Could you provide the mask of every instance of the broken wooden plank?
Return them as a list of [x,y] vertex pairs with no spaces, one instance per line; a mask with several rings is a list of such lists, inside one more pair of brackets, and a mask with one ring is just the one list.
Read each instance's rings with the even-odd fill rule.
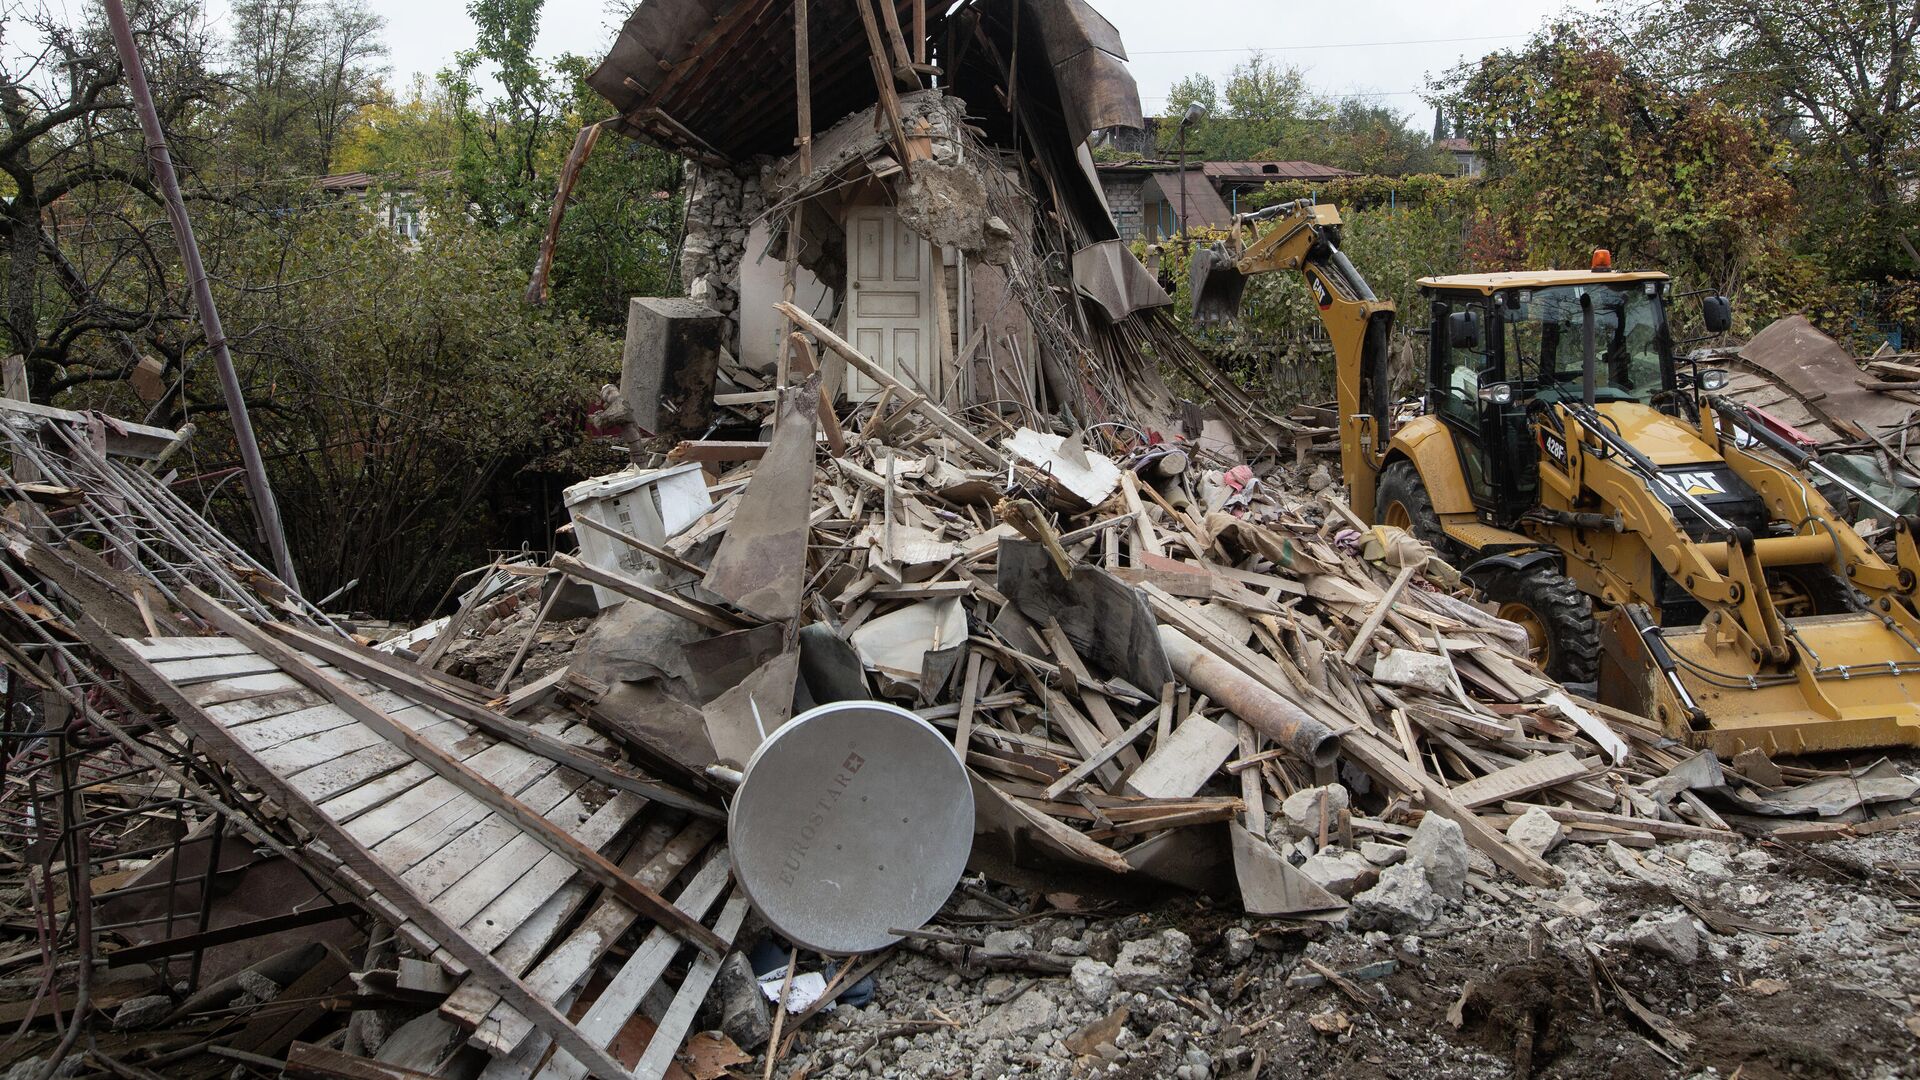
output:
[[550,565],[573,577],[610,589],[623,595],[676,615],[719,633],[751,628],[752,623],[715,607],[662,591],[621,573],[601,569],[569,555],[562,554],[553,556]]
[[[911,396],[913,391],[890,372],[867,357],[816,319],[793,304],[783,302],[774,306],[814,336],[820,343],[844,359],[848,364],[883,386],[892,387],[898,393]],[[923,398],[914,407],[938,428],[978,456],[982,462],[997,470],[1006,468],[1006,460],[1001,454],[990,447],[937,405]]]
[[1150,798],[1184,798],[1192,796],[1216,773],[1238,746],[1238,736],[1214,721],[1196,713],[1175,728],[1167,744],[1157,747],[1124,782],[1124,789],[1130,794]]
[[1451,790],[1452,797],[1465,807],[1476,808],[1569,781],[1586,777],[1590,770],[1588,765],[1571,753],[1563,752],[1530,758],[1519,763],[1453,786]]

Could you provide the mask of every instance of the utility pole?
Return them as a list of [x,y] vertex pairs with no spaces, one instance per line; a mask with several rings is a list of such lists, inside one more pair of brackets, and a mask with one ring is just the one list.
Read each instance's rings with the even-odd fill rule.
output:
[[1188,236],[1188,189],[1186,140],[1189,128],[1206,116],[1206,108],[1197,102],[1189,104],[1178,125],[1178,143],[1180,195],[1180,239],[1183,253],[1190,251]]
[[188,214],[182,198],[162,127],[121,0],[102,0],[145,137],[153,176],[163,193],[176,240],[229,411],[244,469],[257,529],[272,556],[276,573],[283,583],[298,594],[299,585],[289,553],[276,502],[267,477],[261,455]]

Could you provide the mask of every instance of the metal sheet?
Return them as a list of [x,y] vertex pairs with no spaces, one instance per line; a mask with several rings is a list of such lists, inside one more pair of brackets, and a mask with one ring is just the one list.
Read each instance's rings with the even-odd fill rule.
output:
[[1793,315],[1770,324],[1738,350],[1741,358],[1772,375],[1792,391],[1808,409],[1834,427],[1856,435],[1885,436],[1889,429],[1905,422],[1914,410],[1914,405],[1860,386],[1861,369],[1851,353],[1837,342],[1812,326],[1803,316]]
[[1109,319],[1116,322],[1141,309],[1171,305],[1172,301],[1165,291],[1145,269],[1122,240],[1108,240],[1079,249],[1073,253],[1073,278],[1079,291],[1099,306]]
[[729,818],[729,852],[737,880],[755,907],[775,929],[799,945],[826,953],[861,953],[901,940],[891,929],[917,929],[938,912],[959,880],[971,850],[975,807],[969,777],[949,742],[928,723],[904,709],[877,700],[819,705],[770,735],[749,760]]
[[1134,686],[1153,692],[1174,678],[1153,617],[1141,592],[1098,567],[1077,566],[1072,580],[1060,575],[1042,545],[1028,541],[1003,540],[999,546],[996,586],[1022,614],[1039,626],[1054,617],[1081,656],[1099,673],[1118,676]]
[[776,429],[767,452],[753,474],[704,582],[705,587],[770,622],[784,622],[798,615],[806,567],[806,550],[815,466],[814,442],[820,375],[816,373],[780,394]]

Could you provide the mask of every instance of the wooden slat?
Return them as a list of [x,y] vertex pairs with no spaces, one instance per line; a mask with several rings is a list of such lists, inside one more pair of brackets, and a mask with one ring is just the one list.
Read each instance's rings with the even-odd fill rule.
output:
[[[641,916],[616,898],[603,896],[591,913],[524,978],[530,989],[556,1000],[580,985],[598,962]],[[470,1043],[501,1055],[514,1052],[535,1029],[529,1021],[490,995],[475,994],[462,1004],[477,1023]],[[663,889],[710,844],[720,829],[716,823],[696,820],[651,858],[634,876],[657,889]],[[726,881],[726,861],[716,856],[673,902],[694,917],[702,919]],[[711,898],[699,901],[701,882],[712,877]],[[442,1016],[450,1015],[448,1005],[442,1005]],[[582,1031],[592,1033],[583,1020]]]
[[[456,924],[464,921],[465,915],[457,919],[440,903],[440,897],[508,843],[522,834],[512,819],[494,812],[488,805],[467,792],[392,842],[370,849]],[[580,776],[537,762],[527,768],[538,777],[513,796],[536,813],[544,814],[563,804],[584,783]]]
[[723,813],[698,797],[660,781],[639,775],[621,764],[590,751],[599,748],[611,749],[611,745],[597,736],[580,744],[571,744],[446,691],[404,665],[377,656],[349,650],[318,635],[288,627],[276,627],[303,650],[323,658],[400,696],[400,700],[417,701],[472,724],[490,735],[567,766],[611,786],[710,819],[723,820]]
[[173,685],[184,687],[235,677],[276,673],[279,669],[274,664],[250,652],[208,657],[197,657],[160,661],[155,664]]
[[244,644],[225,636],[199,637],[165,637],[127,641],[127,647],[144,659],[155,662],[183,658],[234,655],[251,652]]
[[551,1004],[531,992],[515,977],[438,915],[430,905],[331,820],[309,798],[278,775],[260,765],[215,722],[153,668],[95,622],[83,616],[77,622],[77,632],[106,661],[199,739],[203,747],[268,797],[323,842],[331,854],[380,895],[382,900],[415,922],[456,960],[542,1027],[567,1052],[586,1061],[604,1080],[619,1080],[631,1074],[602,1047],[585,1038]]
[[[609,1043],[664,974],[680,945],[657,928],[638,947],[579,1022],[584,1037]],[[691,910],[707,911],[717,900],[728,882],[725,858],[714,859],[683,891],[680,900]],[[576,1080],[586,1074],[580,1064],[564,1054],[555,1054],[538,1075],[538,1080]],[[737,933],[739,922],[734,913],[743,907],[743,901],[736,897],[723,911],[716,929],[728,936]],[[673,1041],[673,1051],[678,1049],[679,1039],[673,1039],[664,1020],[655,1041]],[[695,977],[690,971],[688,983]]]
[[343,683],[329,679],[299,653],[273,639],[200,591],[189,587],[182,591],[182,600],[211,625],[247,643],[250,648],[334,703],[441,775],[457,783],[540,840],[545,846],[568,857],[583,871],[653,917],[682,933],[704,950],[723,950],[725,943],[704,926],[684,916],[653,891],[639,885],[593,849],[505,793],[405,725],[400,724]]
[[[464,927],[475,942],[491,949],[505,942],[512,932],[577,875],[577,870],[560,854],[530,851],[528,861],[537,860],[530,871],[518,877],[513,883],[467,920]],[[598,846],[608,845],[627,825],[644,805],[644,799],[622,792],[593,812],[578,830],[583,842]]]
[[[662,1080],[670,1068],[718,974],[720,957],[703,953],[695,958],[672,1001],[633,1071],[637,1080]],[[716,934],[728,943],[736,936],[744,920],[748,906],[746,898],[736,889],[725,905],[715,927]]]
[[207,706],[302,689],[299,683],[282,673],[277,672],[269,674],[228,678],[209,684],[183,689],[185,694],[194,704]]

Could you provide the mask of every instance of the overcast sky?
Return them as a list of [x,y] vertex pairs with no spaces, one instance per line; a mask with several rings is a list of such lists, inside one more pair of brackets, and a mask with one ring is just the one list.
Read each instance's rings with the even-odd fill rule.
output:
[[[1257,46],[1276,59],[1306,67],[1313,87],[1323,93],[1366,93],[1426,123],[1427,109],[1417,95],[1428,72],[1439,73],[1464,58],[1518,43],[1547,17],[1565,8],[1592,10],[1597,0],[1338,0],[1332,3],[1306,3],[1295,0],[1093,0],[1094,6],[1116,25],[1127,48],[1146,112],[1160,112],[1171,84],[1193,71],[1223,76]],[[463,0],[373,0],[388,21],[387,34],[396,85],[405,85],[414,73],[434,74],[474,38]],[[617,0],[547,0],[539,48],[549,58],[568,51],[600,59],[632,4]]]

